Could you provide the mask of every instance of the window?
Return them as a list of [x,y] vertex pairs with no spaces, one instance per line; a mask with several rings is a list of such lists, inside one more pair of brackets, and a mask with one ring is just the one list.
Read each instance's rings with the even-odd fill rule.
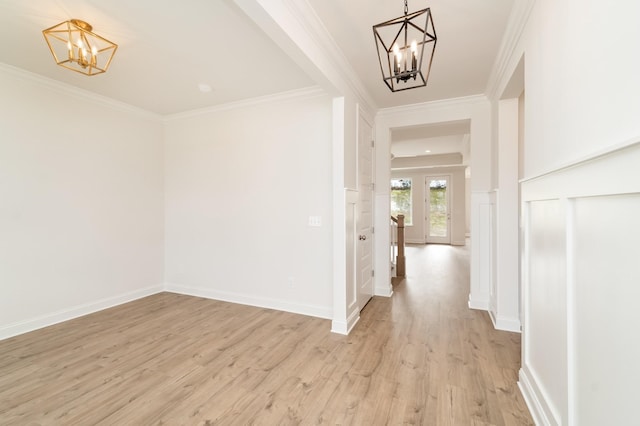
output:
[[403,178],[399,179],[391,179],[391,215],[396,216],[402,213],[405,217],[405,225],[412,225],[412,197],[411,190],[412,182],[410,178]]

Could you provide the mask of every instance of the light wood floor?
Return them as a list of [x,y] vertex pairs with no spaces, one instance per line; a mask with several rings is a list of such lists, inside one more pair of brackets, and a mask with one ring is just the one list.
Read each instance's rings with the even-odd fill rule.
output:
[[486,313],[467,310],[468,282],[468,251],[464,248],[434,245],[408,248],[408,279],[396,284],[394,298],[374,298],[363,311],[360,322],[349,337],[331,334],[329,321],[292,314],[167,293],[157,295],[0,342],[0,425],[131,425],[156,424],[180,425],[213,424],[342,424],[367,425],[390,424],[455,425],[533,425],[516,384],[519,361],[520,335],[494,330]]

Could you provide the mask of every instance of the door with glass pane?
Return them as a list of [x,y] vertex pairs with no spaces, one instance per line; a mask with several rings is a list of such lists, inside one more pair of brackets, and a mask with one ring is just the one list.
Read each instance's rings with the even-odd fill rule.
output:
[[444,176],[427,176],[425,183],[425,213],[425,217],[426,243],[433,243],[450,244],[451,239],[450,234],[450,176],[446,175]]

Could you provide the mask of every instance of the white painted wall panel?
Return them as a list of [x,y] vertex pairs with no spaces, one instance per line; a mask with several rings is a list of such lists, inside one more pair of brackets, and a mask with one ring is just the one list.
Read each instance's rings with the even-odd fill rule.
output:
[[527,311],[524,361],[525,365],[535,378],[543,397],[550,402],[549,406],[559,424],[566,424],[567,414],[567,346],[566,249],[565,205],[560,200],[532,201],[529,206],[529,230],[528,251],[529,255],[526,306]]
[[163,281],[163,167],[162,124],[159,119],[121,110],[109,104],[55,83],[26,74],[0,69],[0,228],[0,338],[28,331],[161,290]]
[[[524,162],[525,176],[531,176],[556,168],[573,160],[586,157],[607,147],[637,136],[640,110],[640,61],[628,53],[636,50],[640,32],[636,19],[640,12],[640,3],[631,1],[617,2],[613,7],[600,7],[596,4],[563,0],[536,0],[525,42],[527,106],[525,114],[527,123]],[[520,57],[514,57],[515,63]]]
[[575,259],[574,263],[575,323],[575,418],[573,424],[584,426],[611,424],[621,425],[635,423],[632,419],[637,418],[637,386],[640,379],[640,371],[637,366],[640,355],[640,340],[637,335],[640,316],[637,304],[640,299],[640,266],[637,245],[640,240],[640,228],[637,224],[640,213],[640,195],[634,195],[585,198],[575,200]]
[[[332,103],[329,97],[316,95],[173,119],[166,122],[166,279],[169,290],[331,318],[333,282],[332,275]],[[309,227],[308,216],[321,216],[321,227]]]

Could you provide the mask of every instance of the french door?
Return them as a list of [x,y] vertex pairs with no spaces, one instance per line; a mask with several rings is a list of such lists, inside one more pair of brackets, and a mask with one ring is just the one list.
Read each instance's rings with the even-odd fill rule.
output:
[[450,181],[451,179],[449,175],[443,175],[441,176],[427,176],[425,179],[425,205],[426,243],[432,243],[451,244],[450,195]]

